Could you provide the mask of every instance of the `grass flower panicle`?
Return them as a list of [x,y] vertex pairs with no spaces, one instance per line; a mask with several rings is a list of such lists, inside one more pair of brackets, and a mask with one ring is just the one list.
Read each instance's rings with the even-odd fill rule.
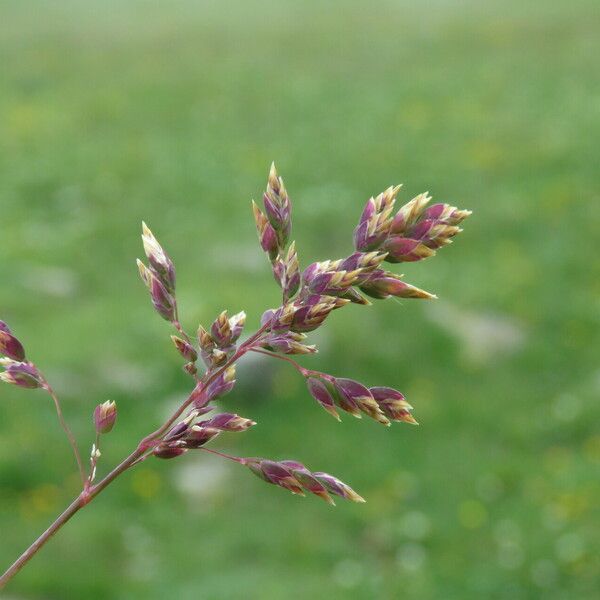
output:
[[392,186],[366,203],[354,233],[354,252],[345,258],[315,262],[301,270],[295,242],[290,242],[292,229],[292,205],[283,181],[272,164],[263,198],[263,210],[253,200],[252,207],[260,245],[269,258],[274,277],[281,290],[281,304],[263,312],[260,329],[240,342],[247,318],[244,311],[231,315],[224,309],[207,328],[199,325],[196,336],[189,336],[180,321],[176,292],[175,268],[172,260],[146,224],[142,223],[142,242],[147,264],[138,259],[137,265],[155,311],[175,329],[171,339],[184,364],[183,369],[195,382],[188,397],[162,425],[139,441],[134,451],[96,483],[96,476],[101,456],[100,441],[115,429],[117,410],[115,402],[107,401],[97,406],[93,412],[95,438],[90,455],[89,471],[84,469],[77,443],[63,417],[58,397],[37,366],[27,359],[24,347],[5,322],[0,321],[0,380],[24,388],[42,388],[53,400],[59,420],[71,444],[82,479],[82,491],[49,528],[15,562],[0,579],[0,590],[72,516],[91,501],[121,474],[147,459],[176,459],[191,451],[206,451],[243,465],[262,480],[298,495],[313,494],[333,505],[335,497],[361,503],[365,500],[337,477],[323,472],[313,472],[298,461],[235,457],[211,448],[211,444],[224,433],[242,433],[257,424],[254,420],[229,412],[210,415],[215,408],[213,401],[232,392],[236,383],[236,362],[250,351],[288,362],[305,378],[309,394],[324,409],[337,420],[343,411],[359,418],[365,415],[386,426],[394,422],[417,423],[412,414],[413,409],[401,392],[389,387],[371,387],[348,377],[336,376],[303,367],[289,355],[316,354],[317,349],[307,335],[321,327],[334,311],[353,304],[363,306],[372,304],[367,298],[382,300],[391,297],[430,299],[435,295],[403,281],[402,276],[383,269],[384,263],[414,262],[430,257],[462,231],[459,225],[472,213],[444,204],[427,205],[431,199],[427,193],[418,195],[394,213],[400,186]]

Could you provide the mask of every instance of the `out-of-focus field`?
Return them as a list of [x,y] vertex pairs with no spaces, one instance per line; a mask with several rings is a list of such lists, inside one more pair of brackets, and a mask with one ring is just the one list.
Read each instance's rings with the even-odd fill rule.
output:
[[[116,429],[104,442],[101,472],[116,462],[184,396],[191,386],[170,343],[168,325],[154,314],[136,271],[141,218],[147,221],[177,263],[182,320],[189,329],[210,322],[221,309],[246,310],[253,329],[263,309],[277,304],[278,293],[256,238],[248,201],[262,192],[270,162],[275,159],[294,201],[294,232],[302,263],[350,253],[352,230],[367,198],[393,183],[404,182],[404,201],[421,191],[475,212],[457,242],[430,260],[403,268],[407,281],[439,294],[438,302],[390,301],[338,311],[315,337],[322,353],[303,364],[375,385],[391,385],[406,393],[422,426],[396,425],[388,429],[348,417],[339,425],[310,399],[300,378],[288,365],[253,359],[240,366],[238,385],[221,406],[259,422],[249,433],[223,435],[214,446],[240,455],[295,459],[342,477],[368,499],[365,505],[339,503],[335,510],[315,498],[298,499],[211,455],[199,453],[170,462],[148,461],[119,481],[76,517],[10,585],[7,599],[243,599],[588,599],[600,585],[599,513],[600,409],[599,245],[600,17],[594,1],[268,2],[22,2],[6,0],[0,10],[0,312],[60,392],[68,418],[86,451],[92,441],[91,412],[97,402],[115,398],[121,411]],[[46,396],[4,386],[0,388],[0,566],[8,565],[78,492],[71,457]]]

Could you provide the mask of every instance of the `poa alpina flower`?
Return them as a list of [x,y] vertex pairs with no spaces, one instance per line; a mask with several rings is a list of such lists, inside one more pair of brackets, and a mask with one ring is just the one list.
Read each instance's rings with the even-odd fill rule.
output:
[[336,402],[334,395],[325,382],[315,377],[307,377],[307,385],[310,393],[313,397],[322,407],[339,421],[340,419],[339,415],[335,409]]
[[350,300],[324,295],[313,294],[306,297],[295,311],[293,317],[290,327],[292,331],[301,333],[313,331],[320,326],[333,310],[343,307],[350,302]]
[[200,325],[198,332],[198,336],[201,349],[210,358],[209,363],[214,363],[218,364],[223,358],[223,353],[227,353],[232,351],[243,330],[246,319],[246,315],[243,311],[230,317],[228,315],[228,310],[223,310],[212,324],[209,335]]
[[216,437],[221,434],[221,430],[217,428],[206,427],[201,425],[195,425],[191,427],[181,439],[179,443],[184,447],[188,449],[196,449],[200,448]]
[[431,198],[427,192],[418,195],[400,208],[392,220],[390,226],[391,234],[402,234],[411,226],[415,224],[427,205]]
[[216,318],[211,327],[211,336],[218,348],[226,348],[231,344],[232,336],[232,332],[227,311],[225,310]]
[[32,363],[15,361],[9,358],[0,359],[0,366],[4,367],[4,372],[0,372],[0,380],[20,387],[33,389],[43,387],[43,380],[38,370]]
[[305,378],[309,393],[321,407],[338,420],[342,411],[358,417],[365,415],[386,426],[394,422],[417,423],[412,414],[413,409],[402,393],[390,387],[368,386],[349,377],[335,376],[301,366],[290,355],[314,355],[318,348],[309,342],[307,334],[321,327],[333,312],[349,305],[370,306],[365,294],[378,301],[391,297],[429,299],[435,296],[403,281],[402,276],[383,269],[383,263],[418,261],[432,256],[461,232],[460,225],[471,213],[446,204],[429,205],[429,194],[420,194],[393,213],[400,186],[390,186],[382,193],[368,200],[354,232],[354,252],[345,258],[312,262],[302,272],[295,242],[290,243],[292,205],[282,179],[272,164],[263,198],[264,213],[254,202],[252,206],[260,244],[269,257],[271,268],[282,294],[281,304],[263,312],[259,330],[240,341],[247,315],[242,311],[231,316],[224,309],[207,329],[200,325],[195,338],[188,335],[180,321],[175,290],[175,267],[170,257],[144,222],[142,226],[143,245],[148,264],[138,260],[139,271],[155,309],[175,330],[172,341],[185,362],[184,370],[193,377],[194,387],[187,398],[160,427],[143,438],[134,451],[96,483],[96,474],[102,454],[99,445],[103,435],[113,429],[117,415],[116,404],[111,400],[98,405],[93,412],[95,431],[88,474],[84,469],[76,440],[65,422],[57,396],[35,364],[26,360],[23,347],[4,321],[0,321],[0,380],[24,388],[41,388],[51,396],[60,422],[69,438],[81,476],[82,490],[78,497],[0,579],[0,589],[26,563],[61,526],[125,471],[150,458],[175,459],[192,452],[209,452],[245,466],[264,481],[299,495],[312,494],[331,504],[336,497],[364,503],[362,497],[337,477],[324,472],[313,472],[298,461],[235,457],[210,447],[223,435],[241,434],[256,425],[255,421],[231,412],[208,415],[216,408],[213,402],[231,392],[236,384],[236,363],[249,352],[255,352],[288,362]]
[[174,266],[171,260],[145,223],[142,221],[142,236],[144,251],[152,268],[168,291],[173,293],[175,289],[175,271]]
[[334,504],[331,494],[356,502],[364,502],[365,500],[346,484],[335,477],[326,473],[309,471],[301,462],[287,460],[278,462],[262,459],[254,458],[250,459],[243,459],[243,463],[256,475],[263,480],[288,490],[293,494],[305,496],[305,491],[318,496],[330,504]]
[[403,394],[389,387],[372,387],[368,389],[380,408],[391,421],[400,421],[416,425],[417,421],[412,417],[411,412],[413,408],[405,399]]
[[190,362],[194,363],[197,360],[198,356],[196,349],[188,342],[178,337],[179,336],[172,335],[171,338],[177,350],[183,358]]
[[292,242],[288,249],[285,259],[278,255],[276,259],[273,263],[273,272],[275,279],[282,289],[284,300],[288,300],[294,296],[298,290],[300,285],[300,278],[298,258],[294,241]]
[[224,364],[227,359],[227,353],[219,348],[211,335],[200,325],[198,329],[197,335],[199,351],[203,361],[208,369]]
[[435,295],[420,289],[412,285],[402,281],[401,276],[379,269],[375,269],[359,286],[360,290],[364,293],[373,298],[380,299],[385,299],[391,296],[403,298],[409,298],[432,299],[437,297]]
[[238,415],[229,413],[221,413],[202,423],[203,426],[218,429],[225,431],[243,431],[257,424],[256,422]]
[[246,313],[242,311],[232,316],[229,320],[229,325],[231,332],[230,344],[237,342],[244,328],[246,321]]
[[305,490],[319,497],[331,505],[335,505],[335,503],[328,492],[326,487],[316,478],[314,474],[309,471],[303,464],[296,461],[289,460],[279,461],[279,465],[287,469],[301,486]]
[[272,261],[278,256],[279,251],[279,247],[276,233],[266,216],[265,216],[253,199],[252,205],[258,236],[262,248],[269,256]]
[[278,175],[274,164],[272,164],[269,174],[267,188],[264,194],[263,199],[266,214],[268,219],[276,234],[280,254],[287,245],[291,230],[291,202],[289,198],[282,179]]
[[288,490],[294,494],[304,496],[304,492],[301,484],[286,467],[279,463],[274,461],[263,459],[253,460],[245,463],[251,470],[255,474],[264,480],[268,482]]
[[0,330],[0,355],[3,355],[15,361],[25,361],[25,351],[19,340],[10,333],[10,331]]
[[308,281],[307,286],[310,292],[322,295],[339,296],[343,295],[351,286],[357,283],[362,272],[361,268],[350,271],[342,270],[336,270],[336,265],[328,261],[319,265],[319,271],[312,277]]
[[316,346],[302,343],[307,338],[306,334],[299,333],[290,331],[279,335],[275,334],[268,336],[263,343],[263,348],[264,348],[285,354],[310,354],[316,352]]
[[186,453],[187,449],[182,447],[178,447],[165,445],[158,445],[152,452],[153,456],[157,458],[164,459],[171,459],[176,458]]
[[364,503],[365,499],[358,494],[349,486],[337,478],[329,474],[321,472],[313,473],[314,477],[327,488],[330,493],[348,500],[355,502]]
[[167,289],[161,279],[153,269],[147,267],[139,259],[137,263],[140,275],[143,281],[146,285],[149,291],[153,305],[156,310],[165,320],[173,322],[176,316],[176,306],[175,299]]
[[391,263],[408,262],[415,262],[435,255],[435,250],[431,249],[424,242],[417,240],[396,236],[387,239],[381,247],[386,250],[387,254],[386,260]]
[[231,391],[235,385],[236,381],[235,379],[236,371],[235,366],[233,365],[224,370],[209,384],[203,388],[202,393],[194,403],[197,408],[201,407],[210,402],[225,395]]
[[451,238],[462,231],[457,225],[469,216],[471,212],[457,209],[445,204],[439,204],[425,209],[431,198],[427,193],[418,195],[398,210],[395,216],[391,216],[399,187],[390,188],[375,199],[371,198],[367,203],[355,232],[355,246],[358,251],[377,250],[387,253],[385,260],[392,263],[418,261],[435,255],[435,250],[451,242]]
[[108,433],[113,429],[117,415],[116,403],[113,401],[107,401],[98,405],[94,411],[94,421],[96,432],[100,434],[104,434]]
[[280,333],[289,331],[299,307],[294,304],[289,302],[277,309],[269,309],[262,314],[261,321],[261,325],[264,327],[268,327],[268,330],[273,333]]
[[310,393],[320,405],[339,421],[340,419],[335,407],[339,408],[358,418],[364,414],[385,425],[390,425],[390,421],[399,421],[414,424],[418,422],[411,416],[412,407],[400,392],[388,387],[374,387],[368,388],[359,382],[345,378],[337,378],[326,374],[308,370],[303,370],[303,374],[307,379],[307,385]]
[[368,388],[356,381],[345,378],[335,378],[333,384],[340,397],[340,401],[344,401],[357,408],[361,411],[377,421],[385,425],[389,425],[389,421],[373,397]]
[[370,198],[364,209],[354,233],[354,240],[356,249],[362,251],[372,250],[377,249],[388,235],[391,223],[391,214],[393,210],[396,197],[399,191],[401,186],[391,186],[375,198]]

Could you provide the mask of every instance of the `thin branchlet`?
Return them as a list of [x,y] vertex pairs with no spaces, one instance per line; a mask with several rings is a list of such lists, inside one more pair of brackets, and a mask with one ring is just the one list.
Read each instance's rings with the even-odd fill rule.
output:
[[428,205],[431,199],[428,193],[420,194],[395,211],[400,186],[392,186],[368,200],[353,234],[354,251],[346,257],[311,263],[301,271],[296,244],[292,240],[292,203],[283,181],[272,164],[263,196],[263,208],[251,202],[260,245],[267,255],[282,298],[281,304],[262,313],[260,329],[243,340],[246,314],[221,311],[211,323],[199,326],[197,336],[189,336],[180,320],[174,263],[146,224],[142,224],[143,247],[147,263],[137,259],[138,269],[156,312],[174,328],[173,345],[183,361],[182,370],[193,379],[194,386],[188,397],[160,427],[143,438],[131,453],[96,483],[96,476],[101,458],[100,443],[114,428],[117,417],[117,404],[110,400],[97,405],[93,413],[94,439],[86,472],[74,437],[65,420],[57,396],[35,364],[27,359],[24,347],[5,322],[0,321],[0,380],[27,389],[41,388],[49,393],[74,452],[82,481],[81,493],[54,522],[0,577],[0,590],[68,520],[124,472],[149,459],[175,459],[191,451],[202,450],[240,464],[264,481],[299,495],[310,493],[333,505],[335,497],[361,503],[365,500],[349,486],[331,474],[311,470],[298,461],[233,456],[210,447],[221,434],[241,433],[256,425],[255,420],[232,412],[216,413],[215,400],[229,394],[236,385],[236,363],[249,351],[290,363],[306,381],[308,392],[322,408],[338,420],[343,411],[359,418],[365,415],[386,426],[394,422],[417,423],[412,414],[413,409],[401,392],[386,386],[369,386],[352,379],[304,367],[288,355],[315,354],[316,345],[308,343],[308,334],[322,326],[334,311],[349,305],[370,306],[370,299],[404,298],[431,299],[436,296],[402,280],[402,275],[391,272],[383,265],[419,261],[432,256],[462,230],[459,226],[471,213],[446,204]]

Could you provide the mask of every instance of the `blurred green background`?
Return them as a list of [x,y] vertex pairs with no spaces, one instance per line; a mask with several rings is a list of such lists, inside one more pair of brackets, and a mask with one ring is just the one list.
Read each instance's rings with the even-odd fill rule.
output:
[[[152,310],[133,261],[141,254],[140,221],[144,217],[177,263],[182,319],[189,330],[211,321],[221,309],[248,311],[250,329],[279,296],[256,238],[248,201],[261,196],[270,162],[275,159],[294,202],[294,232],[302,263],[350,253],[351,233],[366,199],[394,183],[404,183],[403,201],[422,191],[474,212],[457,242],[430,260],[403,268],[407,281],[439,294],[438,302],[390,301],[338,311],[314,337],[322,352],[302,363],[373,385],[391,385],[406,393],[422,426],[383,426],[346,417],[340,425],[315,405],[298,374],[283,363],[253,358],[240,365],[238,385],[221,406],[260,422],[248,433],[223,435],[213,446],[242,455],[295,459],[342,477],[368,499],[364,506],[339,502],[335,510],[315,498],[300,499],[260,482],[242,468],[201,452],[170,462],[149,461],[123,477],[62,531],[11,584],[6,599],[308,598],[457,599],[592,598],[600,585],[599,467],[599,240],[600,18],[595,1],[294,2],[290,1],[54,2],[4,0],[0,20],[0,311],[62,396],[67,416],[86,450],[92,442],[90,415],[96,403],[112,397],[120,407],[118,426],[105,441],[101,472],[121,458],[191,389],[169,340],[170,329]],[[0,390],[0,563],[7,566],[78,492],[72,459],[47,397],[4,385]]]

